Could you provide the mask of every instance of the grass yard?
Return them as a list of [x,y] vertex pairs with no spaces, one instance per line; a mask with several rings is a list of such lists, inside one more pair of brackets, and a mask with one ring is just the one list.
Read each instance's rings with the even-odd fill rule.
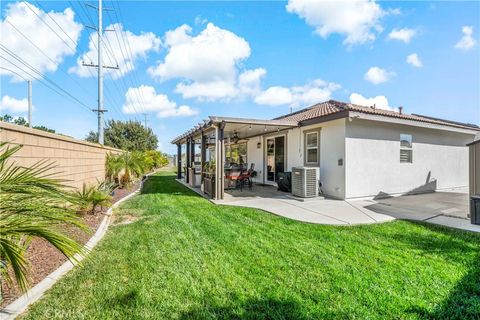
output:
[[296,222],[254,209],[213,205],[176,182],[172,173],[163,172],[147,181],[142,194],[125,203],[117,212],[119,216],[139,218],[132,223],[113,226],[83,264],[60,281],[23,318],[30,319],[73,318],[92,319],[352,319],[480,319],[480,235],[423,224],[400,221],[375,225],[348,227],[321,226]]

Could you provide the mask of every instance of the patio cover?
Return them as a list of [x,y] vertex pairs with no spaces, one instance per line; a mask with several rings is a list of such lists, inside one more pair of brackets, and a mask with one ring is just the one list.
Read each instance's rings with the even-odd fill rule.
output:
[[[211,143],[215,142],[215,158],[217,162],[215,174],[216,179],[215,184],[215,199],[219,200],[224,198],[224,172],[225,150],[225,141],[243,140],[262,135],[280,131],[298,126],[298,122],[290,120],[268,120],[224,117],[210,116],[209,119],[197,125],[193,128],[172,140],[171,144],[177,144],[178,148],[177,160],[178,174],[178,178],[181,178],[182,163],[181,160],[181,145],[186,143],[186,164],[187,170],[193,166],[194,158],[195,154],[194,147],[196,143],[201,143],[202,180],[203,178],[203,164],[205,161],[205,148],[207,141]],[[188,184],[188,173],[185,180]]]

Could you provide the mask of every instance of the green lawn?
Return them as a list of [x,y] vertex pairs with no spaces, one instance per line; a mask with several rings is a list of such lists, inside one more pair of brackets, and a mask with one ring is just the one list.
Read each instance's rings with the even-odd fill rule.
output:
[[138,217],[133,223],[114,226],[81,266],[66,276],[35,305],[24,318],[31,319],[71,318],[92,319],[317,319],[446,319],[480,319],[480,235],[452,230],[431,225],[398,221],[384,224],[350,227],[321,226],[296,222],[254,209],[214,205],[175,182],[172,173],[164,172],[147,181],[142,194],[125,203],[117,214]]

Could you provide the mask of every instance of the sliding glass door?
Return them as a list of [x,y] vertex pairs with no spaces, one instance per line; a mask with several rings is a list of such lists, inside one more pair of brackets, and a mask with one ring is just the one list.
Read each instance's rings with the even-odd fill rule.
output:
[[278,172],[285,172],[285,136],[279,136],[277,137],[267,138],[266,143],[266,160],[267,164],[266,169],[266,180],[270,182],[276,182],[278,178]]

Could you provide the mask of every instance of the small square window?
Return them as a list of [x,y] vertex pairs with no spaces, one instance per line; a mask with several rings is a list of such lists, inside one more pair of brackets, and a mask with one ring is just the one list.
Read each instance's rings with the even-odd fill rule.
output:
[[412,150],[402,149],[400,151],[400,162],[403,163],[412,163]]
[[307,139],[307,148],[316,148],[318,144],[318,133],[316,132],[312,132],[314,133],[309,133],[306,135]]
[[408,134],[400,134],[400,163],[412,163],[413,161],[412,139],[412,135]]
[[318,149],[307,149],[307,162],[310,163],[316,163],[318,158]]
[[406,134],[400,134],[400,145],[401,147],[410,148],[412,147],[412,135]]
[[305,135],[305,146],[304,144],[305,150],[305,165],[315,165],[319,164],[319,131],[314,131],[310,132],[306,132]]

